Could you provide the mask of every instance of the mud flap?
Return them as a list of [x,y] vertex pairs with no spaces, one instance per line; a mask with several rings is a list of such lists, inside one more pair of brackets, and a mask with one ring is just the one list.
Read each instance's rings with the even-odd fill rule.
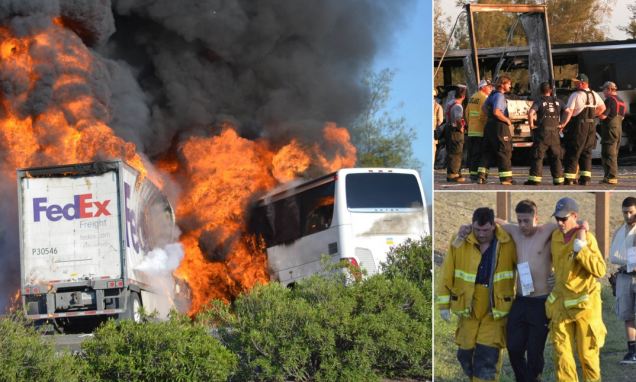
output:
[[463,349],[459,348],[457,352],[457,358],[464,372],[469,378],[473,378],[473,354],[475,349]]
[[478,344],[477,343],[474,353],[474,377],[486,380],[495,380],[497,375],[497,369],[501,352],[499,348]]

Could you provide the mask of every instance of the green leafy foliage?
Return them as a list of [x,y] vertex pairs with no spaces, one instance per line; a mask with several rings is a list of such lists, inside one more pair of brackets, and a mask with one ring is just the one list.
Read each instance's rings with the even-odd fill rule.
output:
[[387,256],[387,261],[382,266],[383,273],[390,278],[403,277],[422,288],[425,286],[426,282],[432,280],[432,260],[431,256],[432,250],[432,241],[430,236],[416,240],[408,240],[404,243],[396,247],[393,247]]
[[103,381],[226,381],[236,368],[237,358],[209,333],[209,329],[199,324],[194,324],[186,317],[174,314],[167,322],[149,322],[138,324],[131,321],[110,321],[96,331],[94,337],[82,344],[85,359],[94,374],[94,380]]
[[10,382],[15,381],[24,381],[71,382],[84,380],[85,364],[68,353],[56,354],[52,343],[44,340],[39,333],[20,316],[16,315],[0,319],[0,381]]
[[[430,240],[421,240],[402,247],[408,254],[397,254],[403,249],[394,249],[395,257],[410,261],[395,261],[390,265],[391,275],[375,275],[360,281],[353,281],[343,272],[336,272],[322,277],[316,276],[300,281],[291,290],[277,283],[257,287],[248,294],[242,296],[230,306],[217,301],[199,317],[201,321],[218,325],[222,341],[240,357],[240,367],[233,380],[282,381],[290,379],[298,381],[373,381],[383,377],[431,378],[431,290],[430,269],[420,272],[428,276],[419,285],[407,278],[417,273],[401,272],[401,266],[411,266],[418,253],[430,257]],[[422,267],[428,266],[418,261]]]

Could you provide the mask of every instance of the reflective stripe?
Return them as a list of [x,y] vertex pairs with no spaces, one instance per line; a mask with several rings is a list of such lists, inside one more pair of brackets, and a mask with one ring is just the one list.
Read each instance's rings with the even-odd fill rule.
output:
[[478,172],[477,171],[470,171],[470,173],[469,171],[470,175],[476,175],[474,176],[478,175]]
[[542,177],[541,176],[537,176],[529,175],[528,180],[531,181],[540,182],[542,181]]
[[576,179],[576,174],[568,173],[564,173],[564,177],[567,179]]
[[476,274],[473,274],[456,269],[454,274],[456,279],[457,278],[461,279],[467,282],[474,283],[476,279]]
[[474,132],[469,130],[468,135],[470,137],[483,137],[483,132],[478,132],[480,131]]
[[495,319],[498,319],[504,317],[508,315],[508,312],[497,310],[493,308],[492,312]]
[[614,178],[609,178],[608,180],[607,178],[607,183],[610,184],[618,184],[618,179]]
[[591,177],[592,175],[591,171],[580,171],[580,175],[582,176]]
[[513,279],[514,277],[514,272],[512,271],[504,271],[500,272],[494,273],[493,282],[496,282],[508,279]]
[[505,171],[503,172],[499,172],[499,176],[500,178],[505,177],[512,177],[512,171]]
[[450,295],[441,295],[437,297],[437,304],[448,304],[450,301]]
[[459,316],[463,316],[466,317],[470,315],[470,310],[471,309],[467,308],[463,310],[461,310],[451,311],[455,314]]
[[587,301],[589,297],[587,294],[585,294],[580,297],[576,299],[572,299],[566,300],[564,302],[564,306],[567,308],[569,308],[577,305],[582,302]]
[[564,182],[564,178],[563,177],[559,177],[557,178],[553,178],[553,183],[559,183],[559,184]]
[[488,171],[488,169],[483,167],[478,167],[478,172],[481,173],[487,173]]
[[556,299],[556,298],[551,292],[549,296],[548,296],[547,300],[549,303],[553,303]]

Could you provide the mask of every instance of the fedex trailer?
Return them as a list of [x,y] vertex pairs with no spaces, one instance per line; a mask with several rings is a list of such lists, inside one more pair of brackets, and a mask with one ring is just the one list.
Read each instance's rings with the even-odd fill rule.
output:
[[152,276],[137,269],[151,249],[161,248],[178,240],[173,209],[163,194],[136,170],[123,162],[117,160],[80,164],[22,169],[18,170],[21,291],[23,305],[27,318],[35,320],[51,320],[63,326],[70,325],[79,318],[88,316],[101,317],[108,316],[138,320],[141,306],[152,313],[163,298],[161,291],[152,288]]

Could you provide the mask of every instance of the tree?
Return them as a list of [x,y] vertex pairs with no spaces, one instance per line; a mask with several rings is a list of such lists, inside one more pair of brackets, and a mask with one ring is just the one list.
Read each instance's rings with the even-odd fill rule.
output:
[[619,27],[619,29],[627,33],[630,38],[635,39],[636,39],[636,4],[631,4],[633,5],[628,5],[628,9],[632,12],[632,18],[629,24],[628,25]]
[[413,150],[411,144],[416,138],[416,134],[413,128],[407,127],[405,117],[393,118],[386,109],[391,93],[391,85],[395,72],[389,69],[385,69],[377,73],[369,73],[364,80],[364,85],[370,90],[366,108],[351,126],[352,140],[357,149],[357,165],[363,167],[398,167],[419,168],[420,164],[414,157]]
[[450,23],[450,17],[444,18],[442,9],[440,4],[441,0],[435,0],[434,5],[434,56],[441,56],[446,46],[449,41]]
[[[603,27],[605,16],[610,13],[615,0],[545,0],[548,7],[548,13],[551,43],[572,43],[598,41],[606,40],[607,36]],[[496,13],[477,13],[474,20],[476,27],[476,39],[479,47],[496,47],[505,45],[509,33],[517,18],[516,14]],[[455,33],[453,48],[459,49],[468,47],[467,25],[465,15],[458,26],[459,31]],[[526,45],[525,34],[520,24],[516,24],[511,45]],[[535,0],[480,0],[479,4],[497,4],[501,3],[514,4],[535,4]],[[464,4],[466,0],[457,0],[455,5],[460,6]]]

